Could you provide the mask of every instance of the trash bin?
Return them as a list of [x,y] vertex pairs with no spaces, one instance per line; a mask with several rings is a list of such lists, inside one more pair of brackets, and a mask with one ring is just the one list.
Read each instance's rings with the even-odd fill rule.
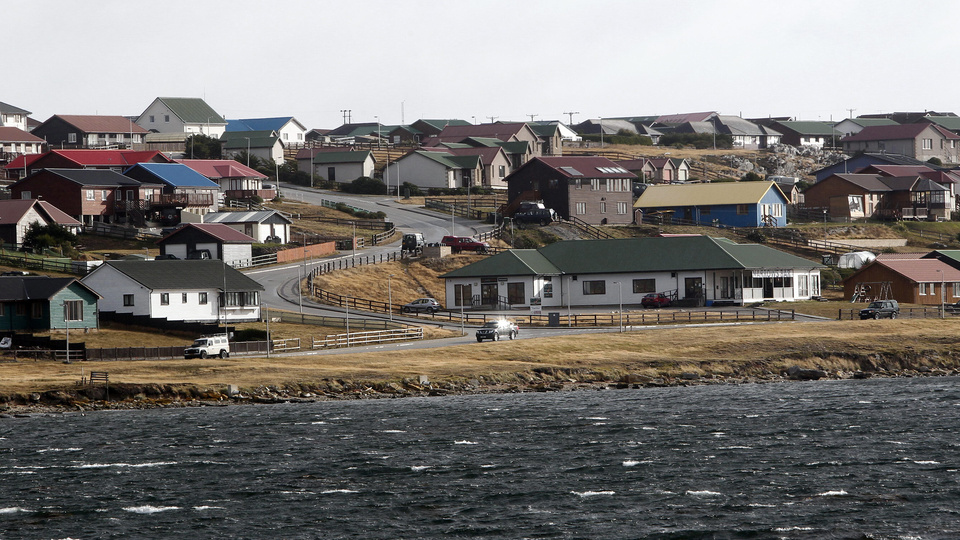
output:
[[560,312],[548,312],[548,327],[560,327]]

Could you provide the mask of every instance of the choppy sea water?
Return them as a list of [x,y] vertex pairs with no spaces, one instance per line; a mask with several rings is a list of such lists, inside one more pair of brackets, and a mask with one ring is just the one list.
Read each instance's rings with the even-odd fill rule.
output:
[[419,398],[193,409],[104,412],[0,420],[0,538],[501,538],[655,538],[659,539],[820,538],[960,538],[960,381],[956,377]]

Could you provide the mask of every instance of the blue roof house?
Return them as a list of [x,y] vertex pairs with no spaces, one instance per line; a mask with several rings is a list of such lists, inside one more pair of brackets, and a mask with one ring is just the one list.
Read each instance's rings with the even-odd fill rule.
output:
[[226,120],[228,123],[226,129],[227,132],[247,131],[271,131],[276,132],[279,138],[285,146],[289,146],[293,142],[295,146],[304,144],[307,131],[304,125],[293,117],[273,117],[271,118],[259,118],[237,119]]
[[144,208],[158,212],[160,221],[166,224],[175,224],[181,222],[181,212],[185,211],[199,215],[217,211],[219,205],[220,193],[219,185],[188,166],[178,163],[139,163],[126,170],[123,175],[138,181],[163,185],[162,193],[154,195],[144,202]]
[[773,181],[756,181],[751,182],[732,182],[700,184],[666,184],[650,185],[633,205],[635,209],[643,212],[644,221],[650,223],[662,217],[664,224],[674,220],[709,225],[722,225],[734,227],[782,227],[786,225],[786,207],[790,200]]

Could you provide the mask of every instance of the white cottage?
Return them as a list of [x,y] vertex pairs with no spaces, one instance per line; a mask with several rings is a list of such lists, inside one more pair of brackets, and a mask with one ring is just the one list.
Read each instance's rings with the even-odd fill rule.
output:
[[216,260],[156,260],[152,261],[107,261],[82,279],[82,283],[102,296],[98,303],[100,312],[112,312],[174,321],[220,323],[225,320],[229,323],[256,321],[260,319],[260,294],[263,288],[260,284],[236,270]]
[[809,299],[820,295],[820,264],[758,244],[737,244],[727,239],[702,236],[667,237],[565,241],[552,244],[536,250],[510,250],[443,275],[445,281],[446,307],[467,307],[526,307],[537,305],[547,308],[595,306],[638,305],[647,293],[664,293],[689,305],[742,304],[766,300],[788,301]]

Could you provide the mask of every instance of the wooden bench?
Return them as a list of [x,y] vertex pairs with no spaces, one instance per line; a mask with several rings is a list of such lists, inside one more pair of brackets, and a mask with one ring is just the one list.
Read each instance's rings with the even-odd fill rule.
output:
[[92,385],[95,382],[101,382],[105,383],[105,384],[109,382],[109,377],[108,372],[91,371],[89,380]]

